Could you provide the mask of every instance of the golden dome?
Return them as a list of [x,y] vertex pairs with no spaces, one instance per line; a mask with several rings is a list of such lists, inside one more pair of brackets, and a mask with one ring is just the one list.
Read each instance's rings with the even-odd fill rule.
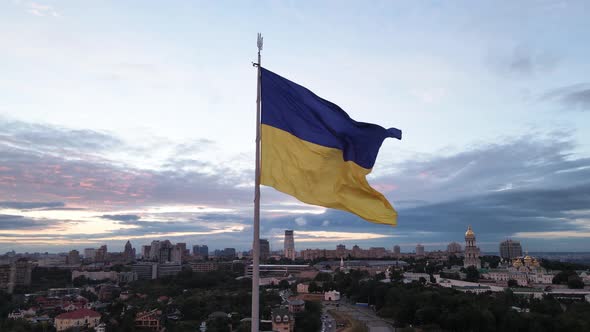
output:
[[468,229],[465,234],[465,237],[473,237],[475,236],[473,231],[470,225],[469,224]]

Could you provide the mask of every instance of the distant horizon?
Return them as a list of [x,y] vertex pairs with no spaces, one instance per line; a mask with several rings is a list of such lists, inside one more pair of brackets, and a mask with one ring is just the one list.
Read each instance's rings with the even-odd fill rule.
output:
[[[15,251],[16,254],[62,254],[66,254],[71,250],[77,250],[82,256],[85,249],[96,249],[100,246],[96,247],[70,248],[69,250],[63,251]],[[189,250],[191,255],[193,254],[192,249],[193,245],[207,245],[210,253],[216,250],[222,250],[226,248],[232,248],[236,249],[236,252],[247,252],[252,249],[243,249],[231,247],[211,247],[205,243],[195,244],[191,244],[187,243],[187,250]],[[528,251],[528,254],[553,254],[551,253],[560,254],[565,254],[569,253],[578,254],[590,254],[590,251]],[[333,247],[312,247],[301,249],[295,249],[298,253],[304,250],[310,249],[312,250],[316,249],[323,250],[336,250],[336,245]],[[447,247],[441,248],[429,249],[429,247],[425,246],[425,252],[446,251]],[[136,246],[132,243],[132,247],[136,249],[137,255],[140,255],[141,246],[145,245],[149,245],[149,243]],[[499,254],[499,251],[481,250],[482,255],[489,254]],[[121,250],[112,250],[112,247],[107,245],[108,253],[123,252],[123,246],[121,246]],[[402,254],[414,254],[416,250],[406,251],[402,250],[405,247],[400,247]],[[393,251],[393,246],[391,248],[383,247],[390,252]],[[0,254],[1,255],[6,255],[11,251],[7,251]],[[351,246],[346,246],[347,251],[353,247]],[[361,249],[368,249],[371,247],[364,247],[360,246]],[[281,250],[271,250],[271,252],[280,252]],[[527,254],[523,248],[523,255]],[[170,241],[174,244],[177,242]]]
[[397,227],[369,223],[350,213],[306,204],[269,187],[261,188],[261,237],[268,238],[272,248],[280,245],[284,229],[296,230],[296,247],[329,247],[338,243],[391,248],[397,242],[407,249],[420,242],[432,250],[462,239],[468,224],[473,226],[480,249],[491,252],[504,238],[520,239],[523,251],[590,252],[590,55],[588,7],[586,2],[371,2],[270,1],[266,2],[160,2],[15,0],[0,2],[0,90],[0,250],[59,252],[67,249],[169,238],[174,242],[227,244],[242,249],[252,246],[257,82],[256,67],[257,33],[264,35],[263,66],[341,107],[354,120],[403,130],[403,140],[385,140],[367,181],[398,210]]

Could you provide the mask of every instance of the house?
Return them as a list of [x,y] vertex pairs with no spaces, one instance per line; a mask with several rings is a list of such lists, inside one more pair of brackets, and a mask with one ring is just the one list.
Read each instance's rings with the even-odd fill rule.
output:
[[55,326],[57,331],[62,331],[74,327],[78,327],[93,328],[98,325],[101,317],[100,313],[89,309],[79,309],[74,311],[63,313],[55,317]]
[[40,296],[36,298],[35,298],[34,302],[39,306],[42,311],[46,311],[51,310],[58,308],[61,308],[62,302],[61,298],[55,297],[46,297]]
[[277,308],[272,310],[272,315],[271,313],[272,321],[272,331],[281,332],[294,332],[295,322],[293,315],[285,308]]
[[309,284],[304,283],[300,283],[298,284],[297,285],[297,292],[300,293],[309,293]]
[[162,313],[159,309],[154,309],[150,311],[141,312],[136,314],[135,323],[136,328],[143,329],[148,329],[156,331],[159,331],[161,327],[161,319]]
[[95,328],[95,332],[106,332],[106,325],[105,323],[101,323]]
[[10,313],[9,313],[7,318],[10,319],[16,320],[17,319],[21,319],[25,317],[23,311],[22,311],[18,310],[20,311],[14,311]]
[[340,294],[339,292],[334,290],[335,291],[329,291],[324,293],[324,300],[327,301],[339,301],[340,299]]
[[299,299],[292,299],[294,300],[290,300],[288,305],[289,307],[289,312],[293,313],[297,313],[302,312],[305,310],[305,303],[303,300]]

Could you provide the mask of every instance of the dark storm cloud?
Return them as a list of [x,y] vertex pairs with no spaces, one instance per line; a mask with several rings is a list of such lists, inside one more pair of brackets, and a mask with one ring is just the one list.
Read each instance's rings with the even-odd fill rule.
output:
[[16,209],[20,210],[41,209],[51,209],[62,208],[66,205],[62,202],[18,202],[4,201],[0,201],[0,208]]
[[[580,220],[589,206],[590,158],[581,158],[571,153],[575,147],[567,135],[558,133],[542,137],[526,136],[473,147],[469,150],[453,154],[436,154],[431,157],[384,165],[380,170],[387,175],[371,178],[370,182],[382,191],[399,211],[399,224],[397,228],[369,223],[351,214],[334,210],[319,214],[306,214],[306,205],[281,204],[292,199],[269,188],[264,189],[264,202],[261,229],[262,235],[273,239],[287,229],[298,231],[324,231],[373,233],[399,237],[366,241],[358,244],[390,246],[392,241],[441,243],[460,240],[467,225],[472,224],[483,241],[493,242],[515,233],[533,231],[576,230],[586,226]],[[61,202],[52,203],[58,196],[68,205],[100,207],[139,207],[138,213],[105,214],[101,217],[134,228],[117,230],[116,235],[140,235],[173,232],[204,232],[234,224],[245,226],[244,231],[192,237],[194,241],[222,244],[226,246],[250,245],[252,191],[251,187],[237,187],[236,183],[252,177],[251,171],[238,172],[222,165],[212,165],[191,154],[210,142],[200,141],[178,147],[175,151],[184,151],[182,158],[168,158],[160,170],[141,170],[86,153],[83,147],[71,153],[55,153],[61,148],[32,145],[33,138],[24,143],[24,135],[0,136],[0,197],[7,197],[0,207],[23,209],[67,209]],[[179,204],[228,208],[228,212],[202,213],[167,212],[141,213],[141,206],[157,206]],[[18,229],[42,224],[46,221],[12,216],[4,218],[3,229]],[[81,139],[88,148],[96,143],[95,138]],[[63,141],[64,134],[58,134],[52,142]],[[99,238],[110,234],[94,234],[86,238]],[[75,235],[63,235],[74,240],[79,235]],[[73,149],[70,142],[62,146]]]
[[[571,222],[581,217],[590,217],[590,213],[584,211],[590,204],[590,182],[582,185],[553,189],[509,190],[419,207],[400,211],[400,224],[405,223],[404,228],[410,228],[416,230],[427,230],[437,232],[460,231],[470,224],[476,225],[481,232],[488,235],[506,236],[517,232],[571,230],[582,229],[584,225],[576,225]],[[571,211],[581,211],[573,215]]]
[[106,134],[83,130],[70,130],[62,128],[11,121],[0,118],[0,197],[9,197],[15,201],[42,201],[60,197],[70,205],[115,206],[135,206],[149,204],[241,204],[251,201],[251,190],[236,187],[241,181],[242,174],[222,165],[216,165],[187,156],[192,152],[196,151],[212,142],[202,139],[177,145],[174,151],[181,153],[182,157],[167,159],[159,170],[140,170],[117,161],[108,159],[103,155],[112,150],[137,152],[135,148],[127,146],[117,138]]
[[519,45],[507,51],[494,51],[489,53],[486,60],[494,71],[502,75],[507,75],[515,77],[531,77],[541,73],[553,70],[559,62],[559,58],[555,55],[545,51],[540,51],[525,45]]
[[138,221],[141,217],[137,215],[102,215],[101,218],[117,221]]
[[[164,213],[151,213],[150,217],[164,218],[167,220],[153,220],[148,217],[143,218],[137,215],[103,215],[102,218],[118,221],[118,224],[128,226],[135,226],[135,228],[120,229],[116,231],[117,235],[144,235],[173,232],[205,232],[226,227],[230,224],[236,225],[241,225],[247,223],[247,219],[240,216],[229,214],[200,214],[175,212],[168,212]],[[102,233],[95,236],[102,237]]]
[[500,142],[493,144],[476,146],[470,150],[447,156],[436,156],[429,159],[412,161],[392,165],[392,174],[370,180],[376,186],[390,186],[392,190],[385,190],[386,196],[394,202],[401,201],[426,201],[422,205],[445,201],[451,201],[460,197],[478,196],[490,192],[501,190],[540,188],[554,188],[558,186],[568,186],[578,184],[590,178],[590,158],[575,158],[571,153],[573,145],[566,135],[561,134],[543,138],[528,136],[513,140]]
[[[200,223],[181,221],[154,221],[132,220],[128,220],[126,221],[122,221],[118,224],[125,225],[138,226],[135,228],[130,228],[120,229],[116,231],[116,235],[120,236],[125,235],[133,236],[134,235],[144,235],[165,233],[172,232],[204,232],[212,230],[206,223]],[[103,237],[105,234],[99,234],[94,237]]]
[[395,165],[396,172],[391,175],[372,179],[372,184],[392,186],[386,195],[397,208],[399,215],[397,228],[369,223],[349,213],[332,210],[320,215],[308,214],[275,218],[262,223],[262,232],[278,232],[282,229],[293,229],[303,231],[321,231],[366,232],[395,235],[402,239],[371,240],[370,244],[391,246],[390,242],[437,243],[461,241],[467,225],[472,225],[477,231],[482,242],[494,243],[492,247],[497,247],[497,242],[518,232],[544,231],[587,230],[590,226],[590,222],[583,222],[590,217],[590,158],[576,158],[571,153],[573,146],[566,138],[549,137],[544,139],[529,137],[524,137],[513,141],[481,146],[454,155],[407,162]]
[[32,229],[30,228],[41,228],[46,227],[50,225],[55,224],[55,221],[43,219],[39,220],[37,219],[29,218],[17,215],[8,215],[0,214],[0,229],[5,230]]
[[560,103],[568,110],[590,111],[590,83],[582,83],[582,84],[578,84],[562,87],[548,92],[541,97],[541,100],[552,100]]

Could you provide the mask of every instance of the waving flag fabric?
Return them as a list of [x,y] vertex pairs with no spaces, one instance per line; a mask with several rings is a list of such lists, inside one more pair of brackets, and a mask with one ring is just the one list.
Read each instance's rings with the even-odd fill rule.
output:
[[366,177],[372,170],[380,147],[384,139],[390,137],[401,139],[401,131],[394,128],[386,129],[378,125],[353,121],[339,106],[319,97],[307,89],[261,67],[262,112],[261,123],[261,183],[293,196],[305,203],[348,211],[355,214],[368,221],[384,224],[396,225],[397,213],[387,199],[368,184]]

